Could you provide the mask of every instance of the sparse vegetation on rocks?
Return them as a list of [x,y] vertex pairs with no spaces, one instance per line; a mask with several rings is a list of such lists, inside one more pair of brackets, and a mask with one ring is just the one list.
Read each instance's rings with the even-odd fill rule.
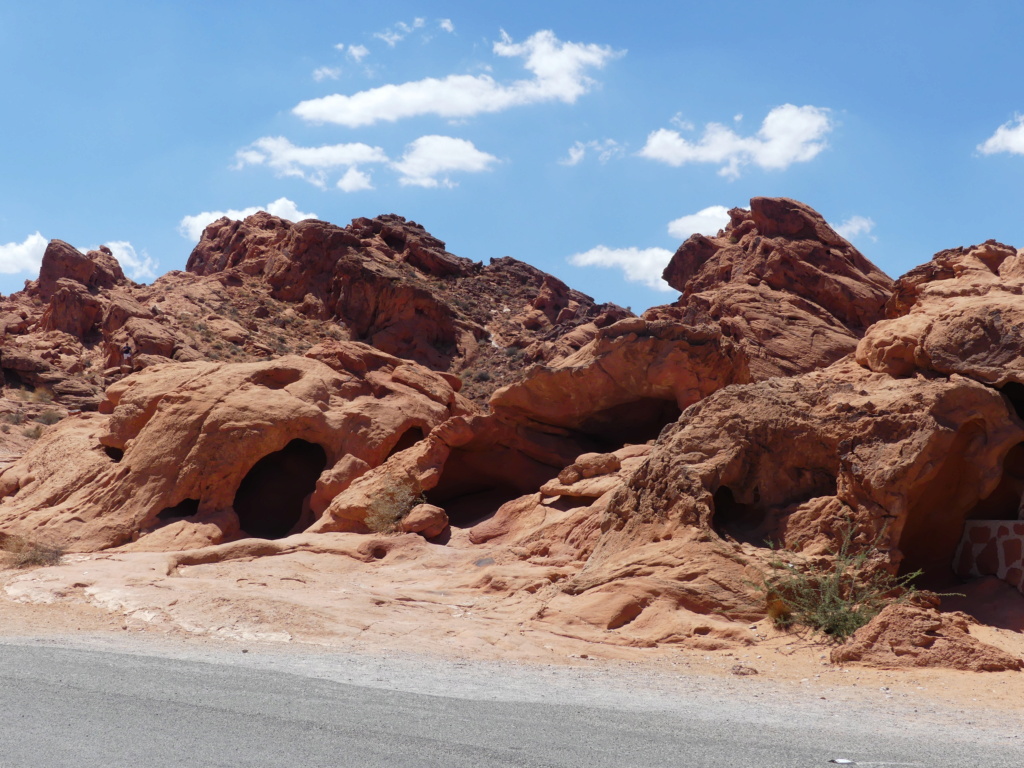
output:
[[402,520],[415,506],[425,501],[425,496],[421,493],[416,495],[410,488],[389,488],[375,498],[369,507],[364,523],[370,531],[376,533],[393,533],[397,531]]
[[918,571],[897,577],[880,567],[883,558],[877,556],[877,541],[867,548],[854,544],[852,532],[844,532],[838,547],[831,557],[802,560],[791,554],[780,551],[769,563],[770,570],[755,587],[765,595],[768,613],[777,626],[785,628],[798,625],[821,633],[836,641],[843,642],[880,613],[887,604],[910,602],[918,593],[912,582],[922,574]]
[[9,568],[22,569],[26,568],[58,565],[64,554],[63,548],[48,545],[13,536],[9,536],[0,541],[0,565]]

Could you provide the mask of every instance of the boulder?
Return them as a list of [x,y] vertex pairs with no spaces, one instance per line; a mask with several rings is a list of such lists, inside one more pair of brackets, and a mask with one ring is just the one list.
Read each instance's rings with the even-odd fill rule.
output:
[[933,608],[909,604],[890,604],[842,645],[831,651],[830,658],[833,664],[852,664],[889,669],[904,668],[935,667],[981,672],[1014,671],[1024,668],[1024,660],[978,640],[970,635],[970,627],[977,624],[970,616],[962,613],[941,613]]
[[39,277],[33,289],[36,294],[46,302],[58,288],[58,281],[62,279],[70,280],[91,289],[109,288],[125,282],[125,277],[116,259],[107,251],[91,251],[87,254],[83,254],[68,243],[58,240],[52,240],[45,250],[41,264]]

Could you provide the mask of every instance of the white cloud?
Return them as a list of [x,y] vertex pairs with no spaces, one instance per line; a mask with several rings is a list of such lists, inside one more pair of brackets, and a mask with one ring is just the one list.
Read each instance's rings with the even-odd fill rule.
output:
[[113,255],[121,265],[131,279],[142,282],[152,280],[157,277],[158,262],[148,255],[145,249],[139,254],[129,241],[109,241],[105,244],[110,248]]
[[567,157],[558,162],[563,165],[572,166],[579,164],[585,157],[588,151],[596,152],[600,164],[604,164],[614,157],[621,156],[624,152],[623,147],[614,140],[610,139],[600,141],[594,140],[586,142],[577,142],[569,149]]
[[705,208],[694,214],[685,215],[668,223],[668,232],[671,236],[684,240],[697,232],[706,236],[715,236],[719,230],[723,229],[729,221],[728,209],[724,206],[718,205]]
[[690,162],[721,164],[720,175],[734,178],[739,176],[741,166],[752,164],[771,170],[782,170],[797,162],[806,162],[817,156],[827,145],[823,138],[834,127],[827,109],[811,106],[797,107],[788,103],[770,110],[756,135],[744,138],[725,125],[717,123],[708,123],[699,141],[692,142],[682,137],[677,130],[659,129],[650,134],[639,155],[677,167]]
[[357,63],[361,63],[364,58],[369,55],[369,51],[364,45],[351,45],[348,49],[347,55]]
[[336,185],[341,190],[347,192],[353,192],[374,189],[370,176],[366,173],[359,170],[355,167],[350,167]]
[[454,25],[451,19],[446,18],[439,20],[438,24],[441,29],[446,32],[450,33],[454,33]]
[[535,77],[503,84],[486,75],[451,75],[443,79],[429,78],[397,85],[391,84],[349,95],[336,94],[300,102],[292,112],[310,123],[337,123],[352,128],[427,114],[448,118],[463,118],[483,113],[493,113],[513,107],[549,101],[574,102],[594,86],[594,81],[585,74],[590,69],[603,67],[608,61],[622,54],[607,46],[562,42],[549,30],[536,33],[522,43],[515,43],[503,32],[501,40],[493,45],[493,51],[497,56],[523,58],[525,67]]
[[298,210],[296,203],[285,197],[281,197],[265,206],[240,209],[231,209],[223,211],[208,211],[193,215],[185,216],[179,223],[179,233],[184,237],[192,241],[198,241],[207,225],[225,216],[234,220],[241,220],[262,210],[279,217],[292,221],[317,218],[316,213],[305,213]]
[[[848,240],[851,240],[861,235],[870,235],[876,223],[872,219],[855,214],[833,228],[839,235]],[[873,236],[871,239],[876,240]]]
[[616,249],[599,246],[588,251],[570,256],[568,261],[576,266],[593,266],[622,269],[628,281],[641,283],[653,289],[668,292],[674,290],[660,276],[673,256],[673,252],[662,248],[639,249],[634,247]]
[[320,82],[326,79],[331,79],[335,80],[339,78],[341,74],[341,69],[336,67],[330,67],[324,66],[314,70],[312,75],[315,81]]
[[400,183],[407,186],[419,186],[429,188],[441,186],[452,187],[456,185],[445,174],[450,171],[473,172],[487,171],[498,158],[479,150],[469,140],[437,135],[427,135],[419,138],[408,145],[402,158],[391,166],[401,174]]
[[0,273],[11,274],[24,272],[29,273],[35,273],[39,270],[44,253],[49,241],[37,231],[20,243],[11,242],[0,246]]
[[302,147],[294,145],[285,137],[263,137],[237,152],[235,169],[240,169],[248,165],[268,165],[280,176],[301,178],[321,188],[325,188],[327,171],[339,168],[351,168],[359,164],[388,162],[388,158],[383,149],[362,143],[352,143],[311,147]]
[[399,22],[389,29],[379,33],[375,33],[374,37],[382,40],[390,47],[394,47],[399,42],[403,40],[412,32],[416,29],[423,28],[426,22],[424,18],[415,18],[411,24],[403,22]]
[[1012,120],[1002,125],[983,143],[977,146],[977,150],[986,155],[1002,152],[1024,155],[1024,115],[1019,115]]

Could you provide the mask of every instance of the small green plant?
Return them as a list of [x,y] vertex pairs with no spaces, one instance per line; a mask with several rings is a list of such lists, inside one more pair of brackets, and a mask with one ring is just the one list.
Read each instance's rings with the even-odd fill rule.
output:
[[778,627],[800,625],[822,633],[838,642],[844,641],[872,619],[888,604],[909,602],[919,591],[911,584],[922,573],[918,571],[897,577],[878,567],[871,567],[872,555],[877,551],[878,539],[867,546],[854,544],[852,526],[843,533],[838,547],[827,564],[807,561],[785,561],[779,553],[769,562],[770,572],[762,574],[761,583],[753,586],[765,595],[768,613]]
[[7,424],[16,425],[21,425],[25,420],[25,415],[19,411],[4,414],[2,418]]
[[37,439],[41,436],[42,432],[42,426],[38,424],[27,428],[22,431],[22,436],[32,439]]
[[426,501],[424,494],[415,494],[410,488],[402,487],[388,489],[373,499],[368,507],[364,523],[371,532],[378,533],[394,533],[398,528],[403,518],[417,505]]
[[19,537],[7,536],[0,545],[3,565],[10,568],[23,568],[58,565],[64,553],[62,548],[29,541]]
[[54,410],[48,409],[34,417],[34,420],[45,425],[53,425],[62,419],[61,414]]

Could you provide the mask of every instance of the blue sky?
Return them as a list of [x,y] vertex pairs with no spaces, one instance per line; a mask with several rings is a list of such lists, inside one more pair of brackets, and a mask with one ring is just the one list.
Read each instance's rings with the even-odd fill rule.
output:
[[8,294],[36,275],[45,240],[58,237],[83,249],[109,243],[139,282],[184,265],[205,220],[220,213],[262,207],[289,218],[310,214],[344,226],[353,218],[394,212],[421,223],[453,252],[478,261],[511,254],[598,298],[639,309],[675,300],[677,293],[657,289],[661,267],[688,232],[718,226],[722,211],[760,195],[795,197],[818,209],[886,272],[896,277],[941,249],[993,239],[1024,247],[1024,94],[1019,39],[1024,30],[1024,3],[1016,2],[683,2],[317,2],[0,2],[0,292]]

